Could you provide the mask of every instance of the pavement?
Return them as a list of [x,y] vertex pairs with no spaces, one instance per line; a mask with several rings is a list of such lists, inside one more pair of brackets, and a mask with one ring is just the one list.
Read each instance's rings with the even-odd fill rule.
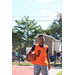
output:
[[62,69],[61,67],[56,67],[54,68],[49,71],[49,75],[57,75],[57,73],[58,73],[63,70]]
[[[57,73],[58,73],[63,70],[62,69],[61,67],[52,67],[50,71],[48,71],[49,73],[49,75],[57,75]],[[42,75],[41,73],[40,75]]]
[[[12,75],[34,75],[34,66],[19,66],[13,65],[12,68]],[[57,73],[58,73],[63,70],[62,69],[61,67],[51,67],[51,69],[49,71],[49,75],[57,75]],[[42,75],[41,72],[40,75]]]

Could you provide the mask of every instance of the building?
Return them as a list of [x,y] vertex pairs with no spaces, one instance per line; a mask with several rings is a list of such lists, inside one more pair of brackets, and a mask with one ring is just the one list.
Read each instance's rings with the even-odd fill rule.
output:
[[[61,44],[60,40],[58,40],[51,36],[45,34],[41,34],[45,37],[45,44],[49,46],[49,56],[53,56],[54,54],[54,49],[56,52],[60,52],[61,50]],[[34,40],[34,44],[37,44],[38,42],[38,36],[36,36]]]

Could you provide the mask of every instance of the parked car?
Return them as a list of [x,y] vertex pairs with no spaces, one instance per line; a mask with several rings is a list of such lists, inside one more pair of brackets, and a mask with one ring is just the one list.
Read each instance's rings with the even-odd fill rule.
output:
[[49,56],[50,60],[50,62],[54,61],[54,56]]
[[16,61],[14,60],[20,61],[24,61],[26,58],[26,56],[22,54],[20,54],[20,60],[19,58],[19,54],[17,52],[13,51],[12,52],[12,62]]
[[26,58],[26,56],[22,54],[20,54],[20,61],[24,61]]
[[18,57],[17,57],[15,52],[13,50],[12,55],[12,62],[15,62],[13,61],[18,60]]
[[[20,61],[24,61],[26,58],[26,56],[22,54],[20,54]],[[18,56],[18,62],[19,60],[19,54],[16,52],[15,51],[17,58]]]

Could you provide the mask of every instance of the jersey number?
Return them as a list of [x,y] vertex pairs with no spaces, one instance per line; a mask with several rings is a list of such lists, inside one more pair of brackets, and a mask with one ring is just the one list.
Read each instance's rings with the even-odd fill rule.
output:
[[38,52],[37,57],[41,56],[40,55],[41,51],[39,50],[38,49],[37,54]]

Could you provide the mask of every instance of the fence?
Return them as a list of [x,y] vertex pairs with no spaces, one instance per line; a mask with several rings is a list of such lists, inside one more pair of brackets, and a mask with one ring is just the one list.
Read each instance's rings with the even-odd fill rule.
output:
[[[35,41],[12,41],[12,50],[14,50],[14,51],[24,55],[25,55],[30,51],[26,51],[27,46],[29,48],[33,46],[34,42]],[[54,42],[56,41],[45,41],[45,44],[48,45],[49,49],[48,54],[49,52],[49,56],[54,56],[54,52],[55,48],[57,49],[55,50],[60,49],[61,46],[62,47],[62,46],[56,44],[59,44]],[[39,42],[37,40],[35,44]],[[18,58],[20,61],[20,56]],[[60,46],[60,47],[57,47],[58,46]]]
[[[26,47],[32,47],[34,43],[34,41],[12,41],[12,50],[17,51],[15,52],[20,52],[22,54],[26,55]],[[57,42],[53,41],[45,41],[45,44],[49,46],[49,49],[50,55],[53,55],[55,49],[56,50],[61,49],[62,46],[60,46],[62,45]],[[38,41],[35,42],[38,43]]]
[[12,50],[17,51],[15,52],[20,52],[21,54],[25,54],[26,56],[26,47],[32,47],[33,45],[33,41],[12,41]]

